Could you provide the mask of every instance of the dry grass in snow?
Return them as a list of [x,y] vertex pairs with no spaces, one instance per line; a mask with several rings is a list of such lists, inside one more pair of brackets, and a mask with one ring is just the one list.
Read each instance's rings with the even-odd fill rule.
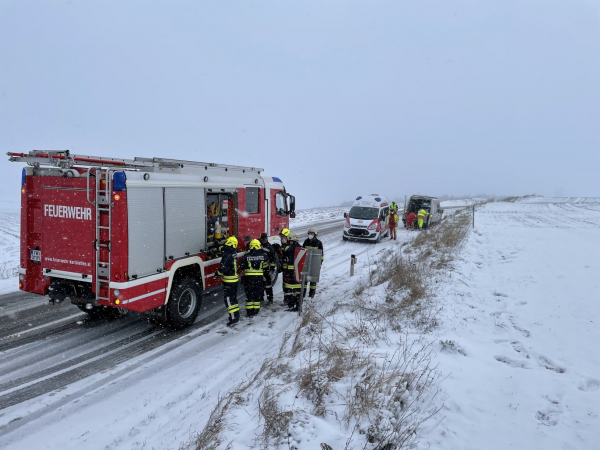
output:
[[[381,251],[367,269],[341,287],[323,287],[316,299],[308,301],[295,329],[284,336],[277,354],[265,360],[259,372],[222,398],[205,428],[195,439],[181,448],[262,448],[383,449],[387,450],[409,448],[418,439],[420,427],[441,409],[441,400],[437,397],[440,375],[435,366],[433,345],[437,343],[432,332],[437,326],[436,315],[438,307],[433,300],[437,285],[445,280],[441,273],[450,267],[469,230],[471,215],[465,212],[455,214],[436,228],[419,234],[401,246]],[[250,423],[254,431],[232,438],[233,424]]]

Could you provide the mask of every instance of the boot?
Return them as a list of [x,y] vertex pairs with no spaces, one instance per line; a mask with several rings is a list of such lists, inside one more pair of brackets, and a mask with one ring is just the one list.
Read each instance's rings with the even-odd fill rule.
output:
[[239,319],[233,319],[233,320],[230,318],[226,325],[226,326],[230,327],[236,325],[239,321]]

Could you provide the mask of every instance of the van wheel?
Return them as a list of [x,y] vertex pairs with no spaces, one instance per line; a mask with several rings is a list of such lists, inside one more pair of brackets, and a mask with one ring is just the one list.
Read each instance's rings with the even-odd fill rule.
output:
[[169,325],[174,328],[183,328],[193,324],[198,314],[201,304],[201,290],[196,280],[190,277],[180,281],[171,291],[167,307],[167,321]]

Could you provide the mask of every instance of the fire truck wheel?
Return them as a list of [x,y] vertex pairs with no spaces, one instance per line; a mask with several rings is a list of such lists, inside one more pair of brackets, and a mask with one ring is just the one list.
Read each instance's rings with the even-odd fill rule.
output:
[[198,283],[192,278],[184,278],[178,285],[174,286],[171,292],[167,306],[167,318],[169,325],[175,328],[182,328],[191,325],[195,320],[198,314],[201,304],[201,292]]
[[280,258],[278,254],[274,254],[276,260],[275,263],[275,269],[271,270],[270,271],[271,279],[271,283],[273,286],[278,278],[279,273],[278,269],[281,263]]

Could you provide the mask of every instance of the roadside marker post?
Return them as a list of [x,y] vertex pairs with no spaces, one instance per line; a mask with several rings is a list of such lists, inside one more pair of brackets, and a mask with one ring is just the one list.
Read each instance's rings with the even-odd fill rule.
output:
[[350,270],[350,276],[354,276],[354,267],[356,263],[357,259],[355,255],[353,254],[351,255]]

